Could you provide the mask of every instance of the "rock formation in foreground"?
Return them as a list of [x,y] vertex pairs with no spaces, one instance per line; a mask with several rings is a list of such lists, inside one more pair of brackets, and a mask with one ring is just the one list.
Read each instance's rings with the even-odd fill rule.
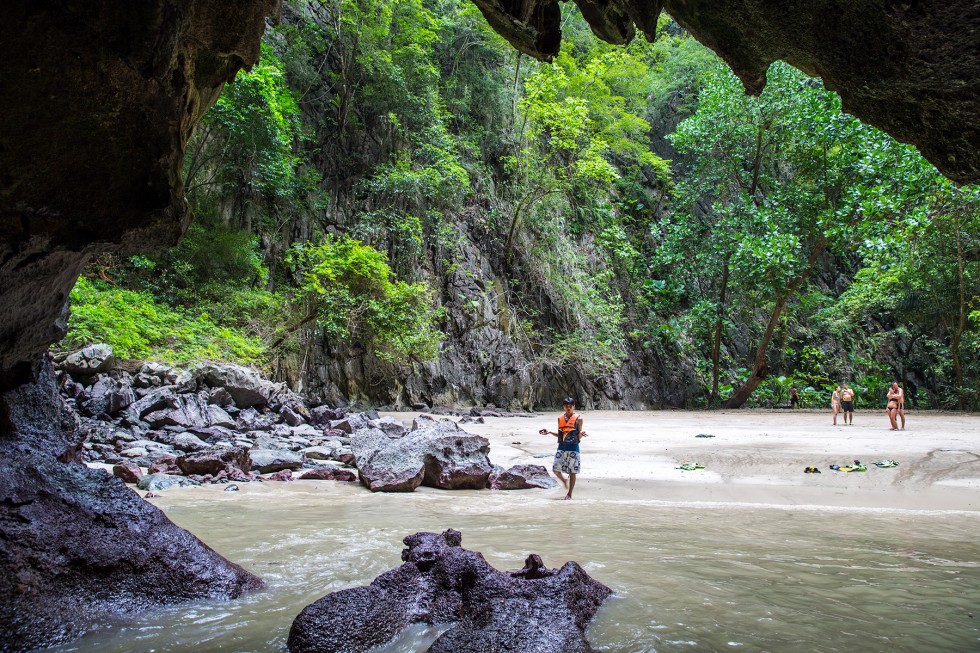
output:
[[57,392],[51,363],[45,359],[36,371],[36,381],[1,394],[2,412],[9,420],[0,439],[0,459],[3,463],[0,490],[0,651],[26,651],[69,641],[109,617],[192,600],[233,598],[263,585],[260,579],[219,555],[195,537],[172,523],[162,512],[104,471],[89,469],[81,463],[82,439],[74,414],[65,407]]
[[461,533],[451,529],[440,534],[419,532],[402,540],[409,547],[402,551],[403,565],[376,578],[370,585],[333,592],[306,607],[294,621],[287,641],[290,653],[359,653],[393,640],[405,627],[417,623],[452,625],[428,649],[430,653],[485,653],[489,651],[511,651],[525,653],[585,653],[593,650],[584,636],[586,628],[611,590],[591,577],[575,562],[568,562],[559,570],[544,568],[539,556],[530,555],[523,571],[508,573],[496,570],[478,553],[461,548]]

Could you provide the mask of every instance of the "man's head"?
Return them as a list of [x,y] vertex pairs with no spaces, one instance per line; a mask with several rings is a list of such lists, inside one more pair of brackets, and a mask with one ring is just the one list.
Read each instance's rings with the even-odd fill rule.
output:
[[891,385],[892,387],[892,388],[896,389],[900,386],[899,385],[897,380],[893,380]]
[[570,397],[566,397],[563,401],[563,407],[566,412],[574,411],[575,407],[575,400]]

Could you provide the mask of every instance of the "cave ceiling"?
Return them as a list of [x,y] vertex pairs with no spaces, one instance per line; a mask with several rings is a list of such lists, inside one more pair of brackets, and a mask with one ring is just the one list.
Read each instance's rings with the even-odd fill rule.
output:
[[[980,183],[980,4],[974,0],[951,0],[947,2],[864,0],[663,0],[574,0],[598,37],[614,44],[627,43],[637,32],[653,40],[661,9],[724,59],[743,82],[748,93],[759,94],[766,84],[766,72],[771,63],[779,59],[823,80],[827,87],[839,93],[846,111],[894,136],[897,140],[915,145],[944,175],[957,182]],[[561,45],[559,0],[473,0],[493,27],[518,50],[543,61],[550,61]]]

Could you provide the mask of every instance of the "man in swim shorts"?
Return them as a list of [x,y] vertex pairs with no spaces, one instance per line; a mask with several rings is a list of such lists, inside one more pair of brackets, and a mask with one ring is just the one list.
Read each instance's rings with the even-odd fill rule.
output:
[[[567,490],[564,500],[571,500],[577,474],[580,472],[580,459],[579,440],[588,435],[582,430],[583,424],[583,419],[575,414],[575,402],[573,398],[568,397],[563,400],[564,413],[558,419],[558,432],[552,432],[546,429],[542,429],[538,432],[543,435],[552,435],[558,437],[558,448],[555,455],[552,470]],[[562,474],[568,474],[568,480]]]
[[[844,423],[853,425],[853,416],[854,406],[853,402],[855,394],[854,390],[851,389],[847,383],[844,383],[841,392],[841,405],[844,418]],[[850,420],[847,419],[850,415]]]

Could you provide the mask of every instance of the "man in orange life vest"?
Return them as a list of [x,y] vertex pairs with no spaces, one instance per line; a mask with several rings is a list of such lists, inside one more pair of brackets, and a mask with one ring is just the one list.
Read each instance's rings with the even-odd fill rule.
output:
[[[569,397],[563,400],[564,413],[558,419],[558,432],[552,432],[546,429],[540,429],[539,434],[558,436],[558,449],[555,455],[553,466],[553,472],[567,489],[565,500],[571,500],[577,474],[580,472],[580,461],[579,440],[588,435],[582,430],[583,420],[575,414],[575,400]],[[567,481],[562,473],[566,473],[570,476]]]

